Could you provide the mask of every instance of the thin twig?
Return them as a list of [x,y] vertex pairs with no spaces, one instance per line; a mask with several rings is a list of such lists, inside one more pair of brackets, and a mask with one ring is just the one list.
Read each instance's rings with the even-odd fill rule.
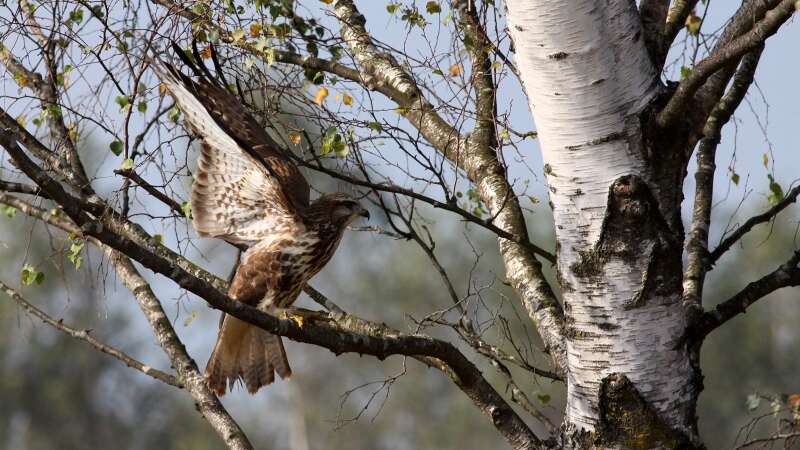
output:
[[129,367],[137,370],[157,380],[181,389],[183,388],[182,383],[174,376],[156,369],[144,364],[130,356],[124,352],[106,344],[95,338],[90,334],[91,330],[79,330],[65,325],[61,319],[57,320],[53,318],[27,301],[16,291],[0,281],[0,290],[4,292],[30,315],[39,319],[56,329],[76,339],[80,340],[89,344],[98,350],[120,360]]

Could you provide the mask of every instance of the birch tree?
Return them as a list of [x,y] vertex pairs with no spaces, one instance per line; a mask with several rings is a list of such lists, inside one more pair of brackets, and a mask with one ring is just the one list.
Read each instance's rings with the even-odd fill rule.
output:
[[[354,0],[214,0],[48,1],[21,0],[4,7],[0,59],[5,69],[0,142],[5,150],[0,171],[0,204],[41,221],[70,244],[62,256],[78,267],[85,244],[95,248],[136,301],[173,368],[158,370],[45,313],[6,280],[1,289],[27,313],[160,381],[185,390],[228,449],[254,448],[241,428],[205,384],[194,358],[178,337],[147,274],[160,274],[214,308],[287,338],[340,353],[409,358],[443,372],[514,449],[645,448],[704,448],[697,429],[697,402],[703,386],[699,357],[705,337],[772,291],[800,285],[800,250],[789,250],[784,263],[715,308],[704,308],[704,279],[723,255],[759,224],[767,223],[796,202],[800,187],[785,190],[770,178],[770,207],[733,230],[714,248],[709,242],[717,150],[722,132],[751,86],[764,46],[796,12],[796,0],[744,0],[720,31],[704,31],[697,0],[587,1],[545,0],[389,2],[381,5],[386,17],[403,27],[407,37],[385,36],[380,23],[368,22]],[[424,253],[443,284],[429,315],[410,324],[402,317],[361,317],[309,285],[305,291],[320,307],[315,320],[298,320],[291,310],[265,313],[227,298],[225,279],[201,268],[192,258],[188,186],[196,153],[177,110],[148,67],[155,54],[167,58],[173,41],[230,87],[307,173],[360,194],[381,217],[380,225],[362,229],[384,240],[404,240]],[[512,287],[511,307],[527,312],[512,320],[536,329],[540,351],[533,352],[492,305],[505,297],[471,270],[466,288],[456,283],[441,256],[455,250],[437,247],[431,216],[463,222],[464,246],[471,249],[476,236],[491,235],[504,267],[495,280]],[[543,174],[556,242],[553,251],[529,231],[530,211],[540,200],[527,191],[539,170]],[[533,378],[565,384],[566,405],[560,426],[519,385]],[[536,130],[518,130],[499,94],[508,85],[523,87]],[[669,52],[679,35],[695,39],[694,57],[679,80],[669,80]],[[99,166],[87,158],[90,137],[108,147],[108,162]],[[20,267],[22,285],[36,284],[43,275],[36,266]],[[537,138],[544,166],[528,167],[531,140]],[[167,240],[154,232],[154,221],[179,230]],[[684,200],[682,186],[687,175],[697,180],[693,197]],[[693,213],[685,230],[680,208],[688,201]],[[794,426],[773,439],[789,439],[798,432]],[[697,159],[697,171],[688,174],[690,159]],[[556,280],[544,276],[552,266]]]

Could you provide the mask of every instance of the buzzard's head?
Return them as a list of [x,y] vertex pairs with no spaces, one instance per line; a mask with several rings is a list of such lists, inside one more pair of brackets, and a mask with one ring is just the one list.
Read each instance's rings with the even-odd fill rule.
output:
[[306,211],[306,217],[312,222],[318,225],[332,225],[338,229],[343,229],[355,220],[361,217],[369,219],[370,216],[369,211],[362,207],[355,199],[348,195],[343,193],[329,193],[323,195],[313,202]]

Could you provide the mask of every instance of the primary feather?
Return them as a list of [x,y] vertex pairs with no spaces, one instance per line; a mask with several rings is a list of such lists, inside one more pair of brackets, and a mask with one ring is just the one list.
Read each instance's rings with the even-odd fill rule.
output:
[[[186,124],[202,141],[191,197],[193,224],[200,236],[218,237],[231,242],[249,244],[227,293],[232,299],[264,309],[274,306],[284,308],[293,304],[307,281],[322,269],[332,256],[347,225],[358,216],[369,216],[351,197],[337,193],[324,195],[309,204],[309,186],[298,169],[228,90],[212,78],[207,69],[198,67],[181,49],[175,48],[184,64],[193,70],[194,79],[157,58],[151,65],[184,114]],[[213,351],[206,368],[206,376],[210,387],[220,395],[238,381],[242,381],[251,393],[274,380],[274,372],[283,378],[292,375],[281,338],[230,316],[225,316]]]

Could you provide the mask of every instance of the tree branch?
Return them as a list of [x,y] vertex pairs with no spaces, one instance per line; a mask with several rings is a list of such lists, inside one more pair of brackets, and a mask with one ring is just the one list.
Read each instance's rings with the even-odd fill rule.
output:
[[[689,113],[694,119],[693,131],[700,134],[708,116],[724,93],[736,69],[737,63],[735,62],[727,65],[709,77],[703,85],[696,93]],[[714,54],[729,45],[734,39],[752,29],[754,24],[762,19],[767,11],[779,4],[780,0],[744,0],[726,25],[710,53]],[[693,145],[687,147],[687,153],[692,151]]]
[[235,420],[230,416],[214,393],[208,386],[204,377],[178,337],[160,303],[147,282],[143,279],[129,259],[122,254],[103,245],[103,251],[112,263],[124,285],[131,291],[150,325],[161,347],[170,360],[186,390],[191,394],[200,413],[214,429],[230,450],[252,450],[253,447]]
[[756,281],[750,283],[742,290],[731,298],[717,305],[715,309],[704,313],[697,324],[689,332],[700,341],[711,332],[739,314],[745,313],[748,307],[758,300],[779,289],[785,287],[800,286],[800,251],[795,251],[792,257],[785,263],[769,274]]
[[684,24],[687,17],[696,4],[698,0],[678,0],[670,9],[670,0],[642,0],[639,9],[639,14],[642,24],[645,44],[655,66],[662,68],[666,59],[667,54],[672,43]]
[[709,265],[714,265],[721,256],[727,251],[740,239],[754,227],[759,224],[767,222],[771,220],[787,207],[796,202],[800,192],[800,186],[796,186],[787,193],[784,198],[762,214],[757,215],[750,218],[745,223],[735,230],[716,247],[709,255]]
[[[111,215],[93,218],[81,209],[79,200],[66,192],[58,183],[37,167],[15,143],[5,142],[6,148],[18,167],[50,196],[80,228],[84,235],[93,237],[122,254],[130,255],[147,268],[171,279],[183,288],[203,298],[213,307],[272,333],[298,341],[327,348],[337,354],[348,352],[373,355],[380,359],[393,355],[418,356],[434,358],[444,362],[452,379],[474,402],[515,449],[537,448],[540,441],[493,387],[483,378],[479,370],[452,344],[425,336],[408,334],[349,315],[340,321],[329,320],[322,314],[322,320],[308,322],[276,317],[245,304],[233,301],[216,287],[209,275],[201,278],[186,270],[174,261],[115,232],[126,225],[117,223],[118,217]],[[123,280],[142,303],[150,297],[157,302],[146,283],[130,282],[140,277],[130,263],[123,261],[122,256],[110,252]],[[190,367],[179,365],[176,369],[190,392],[195,378],[183,379]],[[167,319],[163,314],[149,313],[148,317]],[[177,350],[170,345],[165,350]],[[196,272],[203,276],[201,269]]]
[[686,246],[688,259],[683,279],[683,298],[684,306],[697,310],[702,310],[703,285],[706,272],[710,265],[708,261],[708,233],[710,228],[716,151],[721,138],[721,129],[728,122],[746,94],[752,82],[763,48],[763,46],[745,56],[729,90],[716,106],[707,119],[704,129],[704,135],[699,144],[697,152],[698,169],[695,174],[696,184],[692,221]]
[[129,179],[141,187],[151,195],[167,206],[174,212],[184,217],[185,212],[179,203],[160,191],[154,186],[150,184],[135,172],[131,169],[116,169],[114,173]]
[[36,317],[57,330],[79,340],[87,343],[98,350],[111,356],[119,360],[128,366],[143,373],[144,374],[164,383],[179,388],[183,388],[181,382],[174,376],[156,369],[144,364],[130,356],[124,352],[102,342],[90,335],[90,330],[81,330],[75,329],[64,324],[62,320],[56,320],[24,299],[21,295],[0,280],[0,291],[4,292],[32,317]]
[[[43,110],[48,111],[47,121],[52,143],[56,147],[57,153],[69,168],[72,175],[80,188],[87,187],[89,183],[79,157],[63,119],[56,80],[57,76],[53,50],[55,42],[50,42],[43,36],[46,42],[41,42],[45,65],[48,71],[48,75],[46,79],[38,73],[28,70],[5,48],[0,43],[0,60],[16,78],[23,80],[31,87],[39,99]],[[42,30],[33,15],[35,8],[26,1],[23,1],[22,9],[28,13],[29,29]]]
[[524,237],[515,235],[495,225],[493,219],[484,219],[475,215],[451,202],[443,202],[409,189],[392,184],[376,183],[346,175],[318,164],[310,164],[302,160],[298,162],[303,166],[354,185],[365,187],[381,192],[385,192],[403,195],[430,205],[435,208],[444,210],[458,215],[468,222],[473,223],[484,228],[493,233],[498,237],[511,241],[525,247],[551,264],[556,264],[555,255],[540,247]]
[[694,9],[699,0],[676,0],[670,8],[666,18],[664,29],[664,35],[660,50],[662,56],[661,65],[666,57],[670,47],[682,28],[684,28],[687,18]]
[[735,38],[728,44],[714,52],[698,64],[686,78],[680,82],[677,89],[665,107],[657,114],[656,121],[661,128],[669,128],[678,121],[690,103],[698,89],[718,70],[730,64],[735,62],[745,54],[761,46],[766,40],[777,32],[781,25],[787,21],[795,11],[795,0],[782,0],[779,5],[765,14],[764,18],[757,22],[749,32]]

